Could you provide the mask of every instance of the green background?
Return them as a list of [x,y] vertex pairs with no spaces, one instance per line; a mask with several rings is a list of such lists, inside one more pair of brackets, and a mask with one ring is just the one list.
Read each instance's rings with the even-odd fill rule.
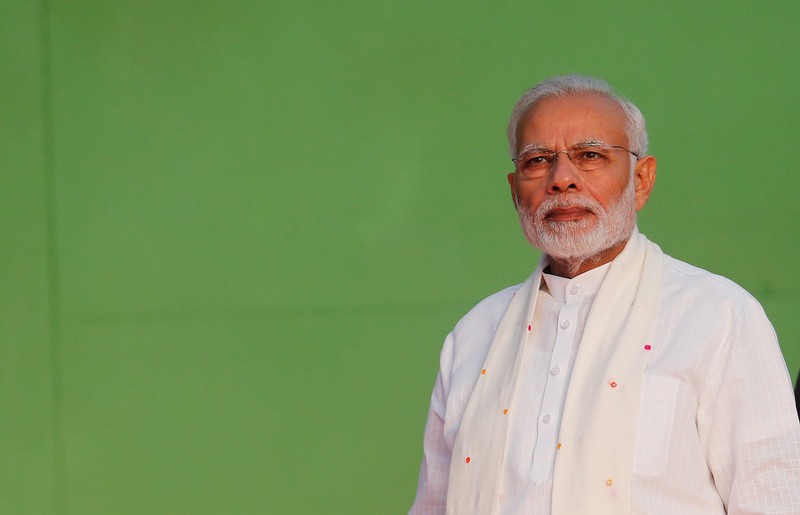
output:
[[798,2],[507,2],[491,8],[486,2],[247,1],[1,1],[0,13],[0,513],[173,513],[392,514],[405,512],[413,501],[426,411],[442,339],[462,314],[483,297],[527,277],[537,258],[520,234],[505,180],[509,167],[503,130],[511,107],[524,89],[553,74],[579,72],[601,76],[638,104],[646,115],[659,174],[654,196],[640,217],[640,228],[669,254],[737,280],[761,301],[776,328],[793,377],[800,367],[798,163],[793,157],[800,132]]

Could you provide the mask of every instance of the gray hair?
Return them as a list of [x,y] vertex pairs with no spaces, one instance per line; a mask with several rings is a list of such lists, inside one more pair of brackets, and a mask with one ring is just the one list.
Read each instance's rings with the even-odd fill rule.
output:
[[595,93],[603,95],[616,102],[622,109],[627,119],[626,133],[629,140],[630,150],[641,157],[646,154],[648,147],[648,140],[644,117],[640,110],[631,102],[615,93],[609,84],[603,80],[581,75],[567,75],[550,78],[542,82],[525,92],[516,104],[512,112],[507,129],[509,148],[509,153],[512,159],[517,157],[517,141],[520,123],[525,115],[542,99],[554,97],[562,97],[576,93]]

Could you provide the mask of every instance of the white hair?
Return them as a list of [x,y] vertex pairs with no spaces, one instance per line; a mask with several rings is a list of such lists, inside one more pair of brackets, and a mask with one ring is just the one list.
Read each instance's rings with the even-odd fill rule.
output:
[[516,104],[512,112],[507,129],[509,148],[509,153],[512,159],[517,157],[517,141],[519,134],[519,125],[524,117],[540,100],[553,97],[561,97],[577,93],[595,93],[603,95],[616,102],[623,110],[627,119],[626,133],[629,140],[630,150],[640,157],[645,156],[648,148],[648,140],[644,117],[640,110],[631,102],[615,93],[609,84],[603,80],[581,75],[566,75],[551,78],[542,82],[525,92]]

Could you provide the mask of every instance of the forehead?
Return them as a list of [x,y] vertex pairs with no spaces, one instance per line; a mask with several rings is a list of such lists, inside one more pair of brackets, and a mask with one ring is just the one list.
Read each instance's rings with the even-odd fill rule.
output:
[[629,145],[626,131],[627,119],[623,110],[615,101],[603,95],[592,93],[577,93],[561,97],[546,98],[538,102],[523,118],[519,126],[518,149],[531,144],[539,144],[554,148],[568,147],[580,142],[591,140],[600,140],[608,144]]

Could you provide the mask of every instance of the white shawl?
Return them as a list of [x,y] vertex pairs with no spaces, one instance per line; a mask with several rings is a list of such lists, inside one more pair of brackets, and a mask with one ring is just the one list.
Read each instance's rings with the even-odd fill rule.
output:
[[[649,358],[654,325],[661,298],[663,252],[635,230],[624,249],[613,261],[592,305],[570,379],[561,425],[553,482],[552,513],[568,515],[584,513],[622,515],[631,513],[631,488],[633,449],[644,371]],[[543,258],[533,275],[515,293],[497,328],[483,366],[464,412],[452,453],[447,503],[447,515],[487,515],[499,513],[509,420],[515,415],[507,410],[514,399],[518,378],[525,356],[525,343],[537,328],[526,329],[532,321],[543,268],[548,262]]]

